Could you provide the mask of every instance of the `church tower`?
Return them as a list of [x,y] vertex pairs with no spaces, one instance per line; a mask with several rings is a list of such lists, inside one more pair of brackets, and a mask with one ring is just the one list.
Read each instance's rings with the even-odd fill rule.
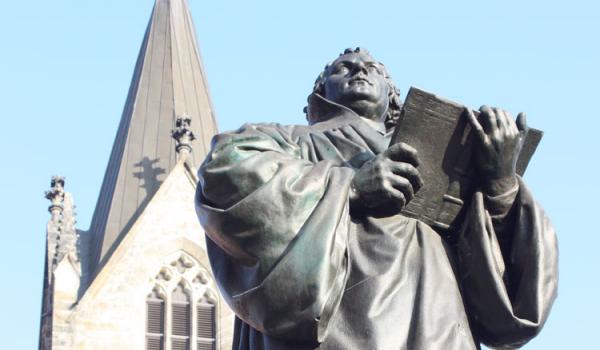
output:
[[50,202],[40,334],[40,349],[112,349],[185,350],[231,349],[233,315],[218,292],[210,267],[206,251],[204,232],[197,219],[194,206],[194,194],[197,181],[196,166],[201,163],[209,149],[209,143],[217,128],[187,0],[156,0],[135,68],[131,84],[90,227],[88,231],[76,230],[73,198],[65,189],[65,178],[53,177],[46,195]]

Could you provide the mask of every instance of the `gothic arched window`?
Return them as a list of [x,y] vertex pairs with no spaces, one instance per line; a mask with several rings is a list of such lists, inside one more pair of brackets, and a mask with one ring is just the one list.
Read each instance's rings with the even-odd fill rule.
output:
[[155,288],[148,296],[146,302],[146,350],[162,350],[164,342],[165,305],[164,297],[158,293],[158,289]]
[[196,316],[197,338],[197,350],[215,350],[216,346],[215,312],[215,305],[207,302],[198,302],[196,307],[197,309]]
[[[213,291],[213,285],[209,272],[187,254],[180,252],[161,268],[160,272],[154,279],[154,289],[147,299],[147,309],[146,350],[162,350],[168,347],[172,350],[217,350],[217,300],[216,295]],[[162,294],[163,290],[168,292]]]
[[190,299],[186,292],[182,283],[181,283],[171,292],[171,350],[189,350],[191,327]]

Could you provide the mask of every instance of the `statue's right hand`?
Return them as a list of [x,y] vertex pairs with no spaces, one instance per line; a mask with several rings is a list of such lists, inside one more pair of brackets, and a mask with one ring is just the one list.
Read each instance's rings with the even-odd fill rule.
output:
[[407,144],[399,143],[390,147],[385,151],[363,165],[354,175],[350,200],[353,207],[358,206],[369,209],[383,208],[386,213],[397,213],[412,199],[414,195],[422,186],[423,182],[417,169],[419,162],[416,150]]

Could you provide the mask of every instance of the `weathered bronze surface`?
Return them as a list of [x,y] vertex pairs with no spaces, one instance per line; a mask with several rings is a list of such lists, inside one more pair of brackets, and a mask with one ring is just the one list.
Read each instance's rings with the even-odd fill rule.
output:
[[541,330],[557,293],[557,244],[551,223],[516,172],[517,159],[527,127],[523,113],[514,121],[505,110],[483,106],[476,117],[470,110],[466,118],[474,132],[473,157],[476,175],[474,190],[452,240],[446,240],[426,223],[400,213],[423,185],[420,167],[419,150],[401,142],[390,146],[391,135],[403,108],[397,91],[383,65],[374,60],[364,49],[347,50],[328,66],[318,78],[306,109],[309,125],[247,124],[236,131],[215,136],[213,147],[198,173],[197,212],[208,236],[207,245],[212,267],[224,297],[237,315],[234,349],[477,349],[481,342],[495,347],[512,348],[523,345]]

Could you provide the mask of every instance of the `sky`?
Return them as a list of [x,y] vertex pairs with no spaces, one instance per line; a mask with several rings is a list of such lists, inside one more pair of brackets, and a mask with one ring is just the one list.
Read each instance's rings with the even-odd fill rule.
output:
[[[525,180],[554,223],[558,233],[560,252],[560,293],[545,328],[525,349],[586,349],[595,347],[600,309],[600,229],[592,222],[600,210],[598,185],[600,115],[594,101],[598,101],[600,74],[600,4],[594,1],[490,1],[353,1],[211,1],[189,0],[220,131],[235,129],[245,122],[273,121],[285,124],[305,123],[302,110],[317,74],[346,47],[363,46],[385,64],[404,97],[410,86],[416,86],[476,108],[483,104],[501,107],[513,113],[527,112],[529,125],[546,133],[525,174]],[[0,111],[1,125],[0,218],[2,223],[0,253],[0,337],[3,349],[37,349],[42,287],[48,201],[43,196],[53,174],[66,176],[66,189],[73,194],[77,208],[79,229],[88,229],[142,39],[154,0],[122,1],[41,0],[3,1],[0,13]]]

